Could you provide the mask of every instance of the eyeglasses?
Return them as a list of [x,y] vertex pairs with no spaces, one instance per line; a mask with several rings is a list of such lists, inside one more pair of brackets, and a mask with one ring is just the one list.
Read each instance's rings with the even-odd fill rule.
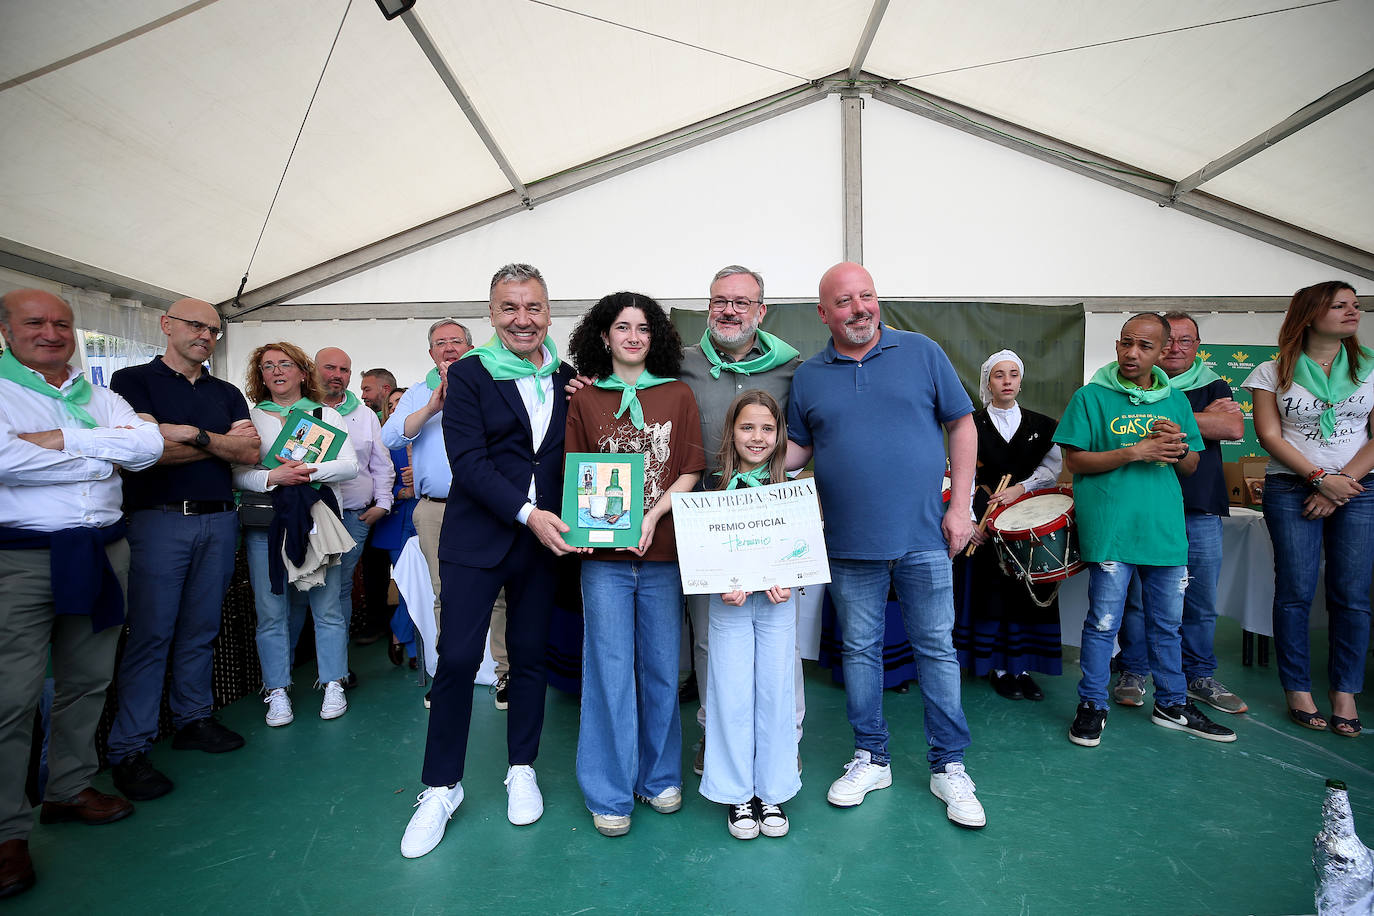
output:
[[207,324],[199,321],[186,319],[168,314],[166,317],[188,324],[192,329],[194,333],[198,335],[206,331],[210,332],[216,340],[222,339],[224,332],[222,327]]
[[284,372],[297,368],[297,364],[291,360],[288,359],[275,362],[264,362],[259,365],[263,372],[269,372],[274,370]]
[[1176,345],[1185,349],[1199,343],[1199,338],[1186,337],[1170,337],[1167,342],[1167,345]]
[[452,346],[468,346],[468,341],[464,338],[460,338],[454,337],[434,340],[432,344],[432,349],[442,348]]
[[711,312],[717,313],[726,311],[730,307],[739,312],[744,312],[753,306],[761,304],[761,300],[753,300],[745,298],[728,299],[722,298],[712,298],[709,303],[709,308]]

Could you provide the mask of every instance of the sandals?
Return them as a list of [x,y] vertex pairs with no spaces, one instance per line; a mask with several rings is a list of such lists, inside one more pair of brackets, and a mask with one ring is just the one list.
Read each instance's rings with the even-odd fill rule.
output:
[[[1333,714],[1330,718],[1330,730],[1336,734],[1345,737],[1356,737],[1361,733],[1362,727],[1359,718],[1348,718],[1337,716]],[[1343,731],[1342,727],[1349,729]]]
[[[1314,730],[1323,731],[1327,730],[1326,718],[1318,711],[1307,712],[1289,707],[1287,712],[1291,720],[1302,727]],[[1323,724],[1315,724],[1320,720]],[[1358,729],[1358,721],[1355,725]],[[1347,722],[1352,720],[1341,720]]]

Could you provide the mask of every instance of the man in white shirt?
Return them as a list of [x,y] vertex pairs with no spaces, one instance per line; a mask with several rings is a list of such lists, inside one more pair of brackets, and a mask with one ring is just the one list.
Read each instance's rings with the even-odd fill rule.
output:
[[41,822],[77,821],[99,825],[126,818],[134,809],[126,799],[101,793],[90,785],[99,763],[94,740],[121,633],[130,552],[123,531],[120,469],[141,470],[154,465],[164,450],[158,426],[139,418],[122,397],[91,385],[69,362],[75,350],[73,312],[61,299],[47,292],[22,288],[0,298],[0,327],[6,346],[0,361],[0,595],[0,802],[0,898],[23,892],[35,882],[27,845],[33,811],[24,790],[34,721],[51,646],[56,684],[48,751],[49,775],[41,811]]

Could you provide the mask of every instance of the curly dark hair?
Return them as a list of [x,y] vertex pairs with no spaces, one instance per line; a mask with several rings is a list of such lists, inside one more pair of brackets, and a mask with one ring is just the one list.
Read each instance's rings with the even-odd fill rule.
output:
[[598,380],[609,377],[613,371],[611,355],[603,338],[623,310],[631,307],[640,309],[648,320],[650,343],[645,365],[647,371],[658,377],[677,377],[683,354],[681,338],[662,307],[653,298],[634,292],[618,292],[603,297],[581,318],[569,340],[568,357],[579,374]]

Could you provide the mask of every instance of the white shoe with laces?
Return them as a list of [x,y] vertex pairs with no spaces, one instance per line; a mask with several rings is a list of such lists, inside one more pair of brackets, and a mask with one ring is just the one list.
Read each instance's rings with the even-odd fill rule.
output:
[[539,820],[545,810],[533,767],[526,765],[510,766],[504,782],[508,793],[508,818],[511,824],[519,826],[531,824]]
[[284,688],[275,688],[268,693],[264,700],[268,707],[265,718],[266,725],[270,727],[276,727],[288,725],[295,719],[291,702]]
[[460,783],[452,787],[427,787],[417,798],[416,810],[408,824],[400,844],[401,854],[408,858],[417,858],[433,850],[443,838],[447,823],[463,799],[464,793]]
[[930,789],[932,793],[947,804],[947,819],[963,827],[980,828],[986,825],[986,815],[983,807],[975,795],[976,786],[966,772],[962,762],[946,763],[945,773],[931,773]]
[[891,766],[872,763],[870,751],[860,749],[855,751],[854,757],[845,766],[845,773],[831,784],[826,799],[833,805],[839,807],[850,807],[859,805],[869,791],[891,787]]
[[342,681],[337,680],[328,682],[325,686],[323,702],[319,713],[322,719],[328,720],[340,717],[347,711],[348,705]]

